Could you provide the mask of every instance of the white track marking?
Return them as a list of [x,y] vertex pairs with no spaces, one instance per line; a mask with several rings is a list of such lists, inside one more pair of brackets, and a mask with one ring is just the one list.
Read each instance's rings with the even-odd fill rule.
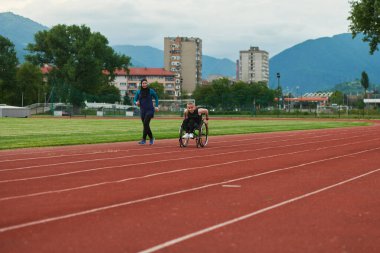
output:
[[[5,162],[24,161],[28,160],[45,159],[57,158],[66,157],[83,156],[96,154],[101,153],[107,153],[126,152],[141,151],[142,149],[135,148],[129,149],[110,149],[108,148],[105,150],[94,151],[81,153],[65,154],[47,156],[37,157],[21,158],[4,160],[0,160],[0,163]],[[272,136],[270,137],[258,138],[256,137],[234,140],[234,142],[240,142],[253,141],[251,140],[258,141],[276,138]],[[320,138],[330,136],[335,133],[328,133],[321,135],[315,136],[316,132],[311,133],[305,133],[305,135],[312,136],[306,138]],[[300,137],[299,133],[295,134],[291,134],[281,135],[281,137],[291,137],[295,136]],[[230,142],[230,140],[223,140],[219,141],[213,141],[213,143],[223,143]],[[159,147],[155,146],[154,149],[166,149],[169,147],[174,147],[171,145],[169,146]],[[289,139],[287,140],[276,140],[270,142],[282,142],[291,141],[295,139]],[[31,154],[40,153],[45,154],[48,152],[29,152],[24,154]],[[55,153],[60,151],[60,149],[56,150],[49,150],[48,153]],[[17,153],[15,154],[9,154],[9,156],[21,155],[24,153]],[[347,130],[345,131],[341,131],[338,133],[343,133],[349,131]],[[254,143],[256,144],[269,143],[267,142],[263,142],[261,143]],[[208,149],[218,148],[220,147],[212,147]],[[371,132],[366,131],[366,134],[369,134]],[[167,141],[169,140],[161,140],[161,142]],[[324,130],[333,130],[331,129],[321,129]],[[72,152],[74,150],[68,150]],[[104,144],[99,144],[102,145]],[[251,144],[246,144],[249,145]],[[62,150],[65,151],[67,150]]]
[[228,226],[233,224],[250,218],[257,215],[292,203],[303,199],[317,194],[340,186],[362,178],[378,172],[380,171],[380,168],[351,178],[337,183],[299,196],[287,200],[258,210],[236,218],[217,224],[189,234],[174,239],[155,246],[144,250],[140,251],[140,253],[149,253],[157,251],[179,243],[184,241],[210,232],[214,230]]
[[[41,154],[63,152],[68,151],[72,152],[76,150],[79,151],[84,151],[82,147],[84,146],[89,147],[92,145],[96,146],[97,149],[99,149],[99,146],[104,146],[107,150],[110,143],[100,143],[96,144],[88,144],[72,146],[67,146],[65,148],[57,147],[50,147],[34,148],[32,152],[31,148],[25,152],[16,152],[8,153],[9,151],[4,150],[0,150],[0,157],[7,156],[16,156],[26,154],[28,155],[33,154]],[[243,141],[272,139],[278,136],[284,137],[290,137],[295,136],[299,137],[301,132],[305,133],[305,135],[313,135],[318,134],[318,131],[331,132],[328,130],[336,130],[336,128],[331,129],[324,129],[306,130],[292,131],[291,134],[286,134],[283,132],[273,132],[270,137],[265,137],[261,138],[259,137],[263,137],[257,134],[269,134],[267,133],[261,133],[241,134],[244,135],[254,135],[253,137],[244,139],[234,140],[239,142]],[[123,152],[129,151],[142,150],[134,147],[131,149],[120,149],[124,147],[125,144],[121,143],[116,143],[116,145],[121,147],[117,150]],[[219,143],[230,142],[230,140],[224,140],[220,141],[213,141],[213,143]],[[160,140],[160,142],[172,142],[174,139],[163,139],[165,140]],[[338,133],[342,133],[352,130],[350,129],[344,129]],[[164,147],[160,147],[154,146],[155,149],[163,148],[172,147],[172,145]],[[335,133],[326,133],[327,136]],[[34,151],[37,149],[42,149],[42,151]],[[102,150],[97,151],[90,151],[93,152],[102,152]],[[212,138],[219,138],[221,137],[214,136]],[[67,149],[68,147],[73,147],[69,149]],[[82,154],[86,155],[88,152]],[[242,136],[240,135],[233,135],[236,136]],[[8,161],[13,161],[12,159]]]
[[[22,167],[8,169],[4,169],[0,170],[0,172],[19,170],[34,168],[39,168],[43,167],[56,166],[70,164],[80,163],[101,160],[101,161],[106,160],[121,159],[133,157],[146,156],[145,152],[144,154],[138,154],[123,156],[113,157],[94,159],[90,159],[68,162],[56,163],[52,164],[36,165],[32,166]],[[259,143],[255,143],[255,145],[274,143],[281,142],[286,142],[294,140],[295,139],[287,139],[285,140],[280,140],[268,141]],[[172,151],[155,153],[151,153],[151,155],[158,155],[170,153],[176,153],[183,152],[183,150],[179,150],[177,149],[176,151]],[[249,144],[241,144],[231,145],[228,147],[234,147],[249,146],[253,144],[251,143],[247,143]],[[207,149],[209,150],[218,149],[223,149],[226,147],[211,147]],[[308,137],[308,139],[318,138],[322,138],[323,136],[315,136],[311,137]],[[13,160],[7,160],[7,162],[11,162],[23,160],[24,159],[17,159]],[[353,136],[352,138],[365,136],[363,135],[359,135],[361,136]],[[51,157],[42,157],[42,159],[53,158]],[[62,156],[56,156],[55,158],[64,157]],[[158,147],[167,149],[169,147]],[[243,140],[239,140],[242,141],[247,141],[247,138]],[[37,157],[35,158],[30,158],[33,159],[40,159]],[[142,150],[140,149],[135,149],[140,151]],[[69,157],[72,155],[66,155]],[[329,136],[330,135],[325,135],[325,136]],[[253,139],[248,139],[248,140],[252,140]],[[130,151],[134,151],[132,150],[127,150]],[[82,154],[85,155],[89,155],[87,154]],[[345,139],[347,138],[343,138],[341,139]]]
[[[39,196],[48,194],[52,194],[83,189],[101,186],[103,185],[121,183],[129,181],[142,179],[169,174],[171,174],[186,171],[215,167],[238,163],[240,162],[244,162],[269,158],[279,157],[279,156],[296,154],[305,152],[316,151],[314,150],[302,150],[304,151],[299,151],[287,153],[273,155],[254,158],[248,159],[231,161],[222,163],[203,166],[192,167],[163,172],[145,175],[143,176],[126,178],[115,181],[108,181],[76,187],[57,190],[48,191],[29,194],[24,195],[12,196],[1,198],[0,201],[16,199]],[[321,160],[316,160],[317,162],[321,162],[348,156],[350,156],[362,153],[362,151],[350,154]],[[286,169],[290,169],[315,163],[312,160],[312,162],[285,168]],[[375,150],[380,149],[380,147],[370,150],[363,151],[366,152]],[[318,150],[327,149],[330,147],[319,148]],[[338,145],[339,146],[348,145],[346,144]],[[336,145],[331,147],[337,147]]]
[[[41,224],[71,218],[93,213],[134,204],[167,197],[200,190],[216,186],[224,185],[239,182],[237,181],[245,180],[261,176],[292,169],[301,167],[321,162],[337,159],[367,152],[380,149],[380,147],[374,149],[357,152],[340,156],[329,158],[288,167],[251,175],[239,178],[232,179],[225,181],[210,184],[192,188],[173,192],[130,201],[120,203],[87,210],[73,213],[65,215],[42,219],[24,223],[1,228],[0,229],[0,233]],[[378,169],[374,171],[380,170]]]
[[[0,183],[6,183],[22,181],[32,180],[63,176],[94,171],[118,168],[128,167],[141,165],[158,163],[190,159],[199,157],[199,155],[194,156],[189,156],[178,158],[167,159],[151,161],[149,162],[120,165],[109,166],[105,167],[101,167],[83,170],[67,172],[57,174],[53,174],[26,178],[21,178],[5,180],[0,181]],[[210,157],[222,155],[230,155],[230,154],[247,152],[267,150],[270,149],[278,147],[266,147],[259,149],[253,149],[249,150],[249,149],[233,151],[221,153],[214,154],[202,155],[202,157]],[[285,145],[280,146],[283,148],[286,147],[290,147],[302,145],[319,143],[324,142],[329,142],[326,140],[324,141],[320,141],[301,143]],[[348,143],[344,144],[336,145],[341,146],[351,145],[357,143],[367,142],[369,141],[380,140],[380,138],[369,140]],[[331,139],[328,141],[335,140],[345,140],[350,139],[348,138],[342,138],[340,139]],[[326,147],[315,149],[317,150],[323,149]],[[335,146],[330,146],[326,148],[337,147]],[[349,137],[354,138],[359,137],[357,136]],[[309,151],[315,150],[313,148]],[[301,151],[305,153],[305,150]]]

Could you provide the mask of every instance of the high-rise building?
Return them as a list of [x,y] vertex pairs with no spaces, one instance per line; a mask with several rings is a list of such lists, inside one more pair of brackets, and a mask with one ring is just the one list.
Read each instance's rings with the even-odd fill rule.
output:
[[178,97],[182,94],[191,94],[195,90],[196,86],[202,83],[202,40],[198,38],[178,37],[164,37],[164,67],[166,70],[176,73],[175,77],[176,87],[175,95]]
[[269,56],[268,52],[259,49],[259,47],[250,47],[250,50],[240,51],[240,56],[238,62],[237,60],[238,78],[236,79],[249,83],[261,81],[269,82]]

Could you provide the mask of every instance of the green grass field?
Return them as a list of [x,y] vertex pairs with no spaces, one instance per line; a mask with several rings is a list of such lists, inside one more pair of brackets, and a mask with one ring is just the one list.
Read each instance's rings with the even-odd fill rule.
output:
[[[140,120],[136,118],[132,119],[96,119],[74,118],[0,118],[0,149],[9,149],[31,147],[56,146],[61,145],[86,144],[116,142],[135,141],[141,139],[142,129],[142,124]],[[222,119],[213,120],[212,117],[209,123],[210,131],[210,136],[217,135],[269,132],[297,130],[302,130],[358,126],[369,125],[369,123],[356,121],[335,121],[313,120],[276,120],[232,119],[228,120]],[[161,119],[157,118],[152,120],[151,127],[156,139],[163,139],[178,138],[178,130],[182,120],[180,119]]]

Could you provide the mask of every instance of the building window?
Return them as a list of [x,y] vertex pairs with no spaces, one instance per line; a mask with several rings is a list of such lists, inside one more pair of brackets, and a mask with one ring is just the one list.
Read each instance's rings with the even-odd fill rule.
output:
[[129,83],[129,88],[137,88],[137,84],[135,83]]

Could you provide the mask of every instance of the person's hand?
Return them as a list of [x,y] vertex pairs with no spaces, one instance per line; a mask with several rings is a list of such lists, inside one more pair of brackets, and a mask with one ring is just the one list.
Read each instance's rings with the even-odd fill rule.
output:
[[136,103],[137,106],[140,106],[140,102],[138,100]]
[[155,107],[155,111],[158,112],[159,110],[159,108],[157,107]]

